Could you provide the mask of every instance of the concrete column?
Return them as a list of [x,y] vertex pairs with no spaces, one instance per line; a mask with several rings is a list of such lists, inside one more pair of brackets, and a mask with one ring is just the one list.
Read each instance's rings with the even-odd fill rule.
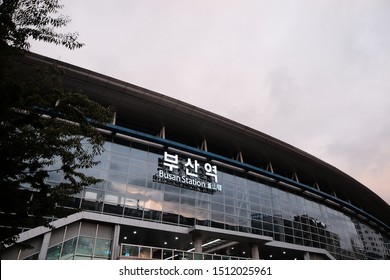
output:
[[259,259],[259,245],[256,243],[251,243],[251,255],[252,259]]
[[40,251],[38,257],[39,260],[46,260],[48,247],[49,247],[49,243],[51,238],[52,231],[48,231],[50,232],[45,233],[43,239]]
[[111,259],[115,260],[116,259],[119,257],[120,251],[119,241],[120,231],[120,225],[115,225],[114,230],[113,238],[112,243],[112,252]]
[[193,236],[193,242],[196,254],[197,253],[202,253],[202,237],[200,233],[194,233]]

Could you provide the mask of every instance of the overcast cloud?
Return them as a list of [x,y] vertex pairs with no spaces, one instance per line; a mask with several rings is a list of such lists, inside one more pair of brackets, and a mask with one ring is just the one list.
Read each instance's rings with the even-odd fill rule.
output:
[[314,155],[342,170],[374,191],[390,204],[390,32],[390,1],[371,0],[275,1],[248,0],[192,1],[177,0],[155,1],[136,0],[126,1],[86,1],[66,0],[63,13],[70,16],[72,22],[67,29],[80,32],[80,41],[87,45],[80,50],[69,51],[64,48],[42,43],[32,43],[32,51],[114,77],[181,100],[224,116],[280,139]]

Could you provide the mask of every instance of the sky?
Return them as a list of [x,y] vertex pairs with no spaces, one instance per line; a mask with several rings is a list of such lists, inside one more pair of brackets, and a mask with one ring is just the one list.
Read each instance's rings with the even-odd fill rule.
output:
[[297,0],[291,1],[269,0],[138,0],[88,1],[66,0],[61,13],[69,16],[72,20],[63,31],[78,31],[79,41],[86,44],[83,48],[71,51],[59,46],[38,42],[31,42],[31,51],[113,77],[183,101],[236,121],[277,138],[309,153],[327,162],[351,176],[372,190],[390,205],[390,0]]

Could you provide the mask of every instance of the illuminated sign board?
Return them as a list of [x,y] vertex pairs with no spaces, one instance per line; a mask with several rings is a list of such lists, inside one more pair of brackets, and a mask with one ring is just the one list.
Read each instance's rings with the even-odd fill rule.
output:
[[218,175],[217,166],[207,162],[199,162],[198,160],[176,154],[171,154],[165,151],[163,157],[159,159],[159,163],[157,172],[153,177],[153,181],[167,184],[182,188],[190,189],[196,191],[209,193],[213,194],[218,191],[222,191],[222,186],[218,182]]

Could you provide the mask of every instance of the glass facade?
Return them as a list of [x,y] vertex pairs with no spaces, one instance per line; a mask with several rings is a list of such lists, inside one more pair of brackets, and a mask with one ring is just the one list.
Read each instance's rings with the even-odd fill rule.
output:
[[111,251],[111,240],[103,239],[92,238],[92,237],[79,236],[68,240],[62,243],[57,244],[49,248],[47,252],[46,260],[68,260],[72,259],[76,260],[87,259],[85,260],[99,259],[103,259],[107,260],[110,259]]
[[112,238],[113,233],[112,226],[108,225],[101,225],[89,222],[77,222],[66,226],[63,228],[56,229],[52,231],[50,241],[47,252],[46,257],[47,260],[71,260],[84,259],[88,260],[97,259],[103,259],[107,260],[111,258]]
[[[153,177],[158,169],[158,163],[165,152],[161,148],[115,138],[105,143],[105,151],[99,158],[101,164],[86,173],[102,179],[102,182],[87,188],[69,202],[68,207],[80,207],[89,211],[186,227],[198,225],[238,232],[250,233],[270,237],[277,241],[317,248],[325,249],[337,259],[378,259],[389,258],[389,248],[390,240],[365,224],[335,209],[310,199],[267,184],[252,176],[223,167],[218,166],[218,179],[223,191],[212,194],[195,191],[153,181]],[[48,255],[61,258],[69,256],[89,257],[98,256],[102,250],[98,248],[103,241],[80,236],[77,240],[70,239],[63,243],[60,257],[57,247],[52,247]],[[53,184],[58,183],[60,176],[51,177]]]

